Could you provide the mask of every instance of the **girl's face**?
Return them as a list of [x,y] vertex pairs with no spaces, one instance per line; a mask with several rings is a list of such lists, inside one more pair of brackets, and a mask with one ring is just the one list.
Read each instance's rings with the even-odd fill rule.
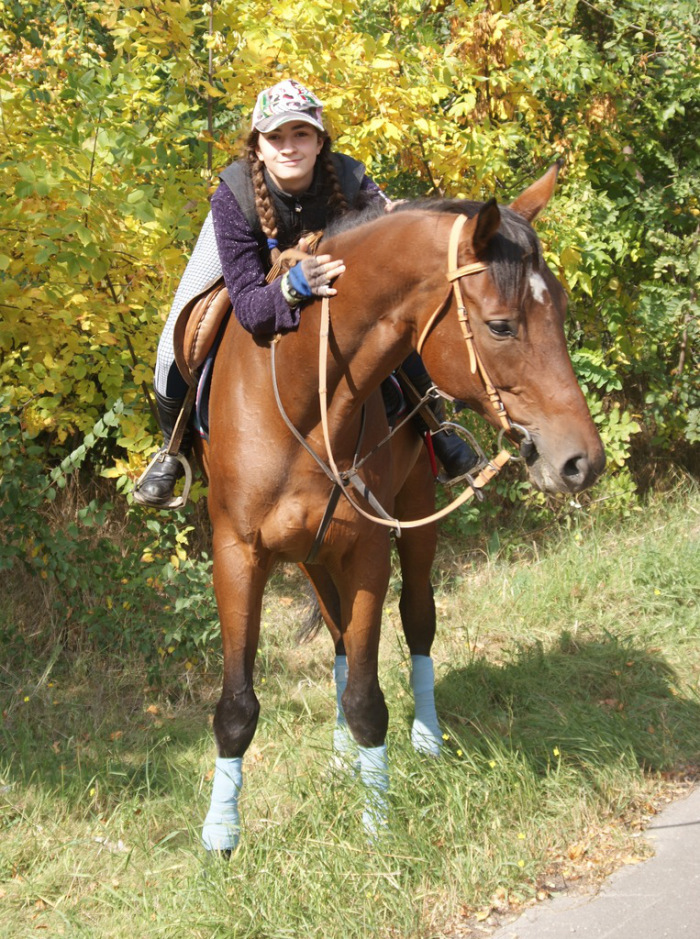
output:
[[275,184],[283,191],[293,195],[299,194],[307,190],[312,183],[315,163],[323,145],[323,139],[311,125],[302,121],[289,121],[267,134],[259,133],[256,155],[264,164]]

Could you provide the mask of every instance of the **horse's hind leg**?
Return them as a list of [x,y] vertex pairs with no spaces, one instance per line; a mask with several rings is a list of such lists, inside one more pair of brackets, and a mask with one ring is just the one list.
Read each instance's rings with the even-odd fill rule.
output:
[[374,528],[359,539],[352,556],[344,555],[341,569],[334,573],[340,599],[341,626],[347,657],[348,672],[346,689],[342,696],[342,706],[351,732],[358,745],[361,777],[367,788],[367,801],[363,819],[366,829],[373,834],[385,823],[387,807],[385,792],[388,787],[388,767],[385,741],[388,723],[388,712],[379,683],[377,671],[382,608],[390,573],[388,532]]
[[[414,697],[415,709],[411,737],[414,748],[420,752],[437,755],[442,744],[442,736],[437,717],[434,699],[434,669],[430,654],[436,631],[436,618],[431,576],[437,541],[437,528],[435,523],[417,528],[405,528],[396,543],[402,571],[402,587],[399,607],[403,629],[411,657],[412,668],[411,685]],[[403,521],[430,515],[434,510],[434,484],[427,460],[419,460],[397,498],[397,512]]]
[[312,583],[321,614],[330,632],[335,650],[334,668],[333,672],[336,697],[336,722],[333,734],[333,748],[340,768],[351,766],[357,768],[357,748],[348,727],[342,704],[342,697],[347,686],[348,674],[347,658],[342,634],[340,628],[340,599],[334,583],[328,571],[320,565],[299,565]]
[[238,801],[242,783],[242,758],[254,735],[259,713],[259,704],[253,689],[253,668],[259,638],[262,597],[271,566],[271,559],[255,557],[249,547],[236,544],[231,537],[224,538],[220,530],[215,529],[214,546],[214,584],[221,625],[224,660],[224,673],[222,694],[215,711],[214,730],[218,749],[210,808],[203,826],[202,840],[207,850],[228,853],[237,846],[240,830]]

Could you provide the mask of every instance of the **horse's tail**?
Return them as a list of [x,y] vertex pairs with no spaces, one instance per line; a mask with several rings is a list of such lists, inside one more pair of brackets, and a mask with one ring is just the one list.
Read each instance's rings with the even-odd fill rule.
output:
[[309,590],[308,601],[304,618],[296,633],[295,638],[297,642],[302,643],[311,642],[317,636],[324,624],[323,619],[318,601],[312,590]]
[[[328,572],[315,566],[309,567],[302,562],[299,566],[306,576],[313,591],[309,593],[308,611],[304,622],[300,627],[297,633],[297,641],[304,642],[311,641],[318,633],[326,618],[328,623],[340,624],[340,603],[337,590]],[[335,628],[339,630],[339,624]]]

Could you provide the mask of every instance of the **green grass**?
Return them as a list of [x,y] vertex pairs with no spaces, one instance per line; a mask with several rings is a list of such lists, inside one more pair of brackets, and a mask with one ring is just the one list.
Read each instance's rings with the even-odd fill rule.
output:
[[149,686],[145,666],[136,656],[120,662],[86,646],[69,654],[51,648],[37,657],[38,645],[13,631],[11,590],[2,607],[0,807],[0,936],[223,937],[269,939],[390,937],[404,939],[467,935],[474,916],[528,901],[552,884],[596,874],[645,849],[634,832],[676,777],[696,773],[700,762],[700,498],[693,490],[613,525],[588,519],[532,544],[510,540],[496,557],[461,555],[454,541],[444,547],[435,574],[441,629],[435,648],[438,711],[449,739],[440,761],[417,757],[408,743],[411,713],[406,652],[400,634],[395,583],[387,597],[380,676],[390,710],[391,818],[385,839],[370,845],[361,830],[362,792],[353,781],[328,775],[334,705],[330,643],[325,635],[301,648],[293,641],[300,614],[296,574],[285,570],[273,580],[265,605],[257,684],[262,710],[258,732],[245,761],[242,845],[229,863],[207,861],[197,839],[208,801],[214,753],[210,722],[218,692],[219,670],[172,670],[158,691]]

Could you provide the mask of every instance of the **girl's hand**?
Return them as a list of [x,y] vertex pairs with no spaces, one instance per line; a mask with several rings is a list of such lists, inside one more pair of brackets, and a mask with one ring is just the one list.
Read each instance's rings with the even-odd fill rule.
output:
[[[338,292],[330,285],[333,279],[343,273],[346,269],[343,261],[339,259],[333,259],[329,254],[317,256],[310,256],[302,261],[295,267],[300,267],[311,295],[318,296],[333,296]],[[299,289],[295,282],[296,278],[292,275],[290,279],[293,285]]]
[[387,213],[392,211],[397,207],[408,202],[408,200],[406,199],[393,200],[395,201],[388,200],[385,205],[385,210]]

